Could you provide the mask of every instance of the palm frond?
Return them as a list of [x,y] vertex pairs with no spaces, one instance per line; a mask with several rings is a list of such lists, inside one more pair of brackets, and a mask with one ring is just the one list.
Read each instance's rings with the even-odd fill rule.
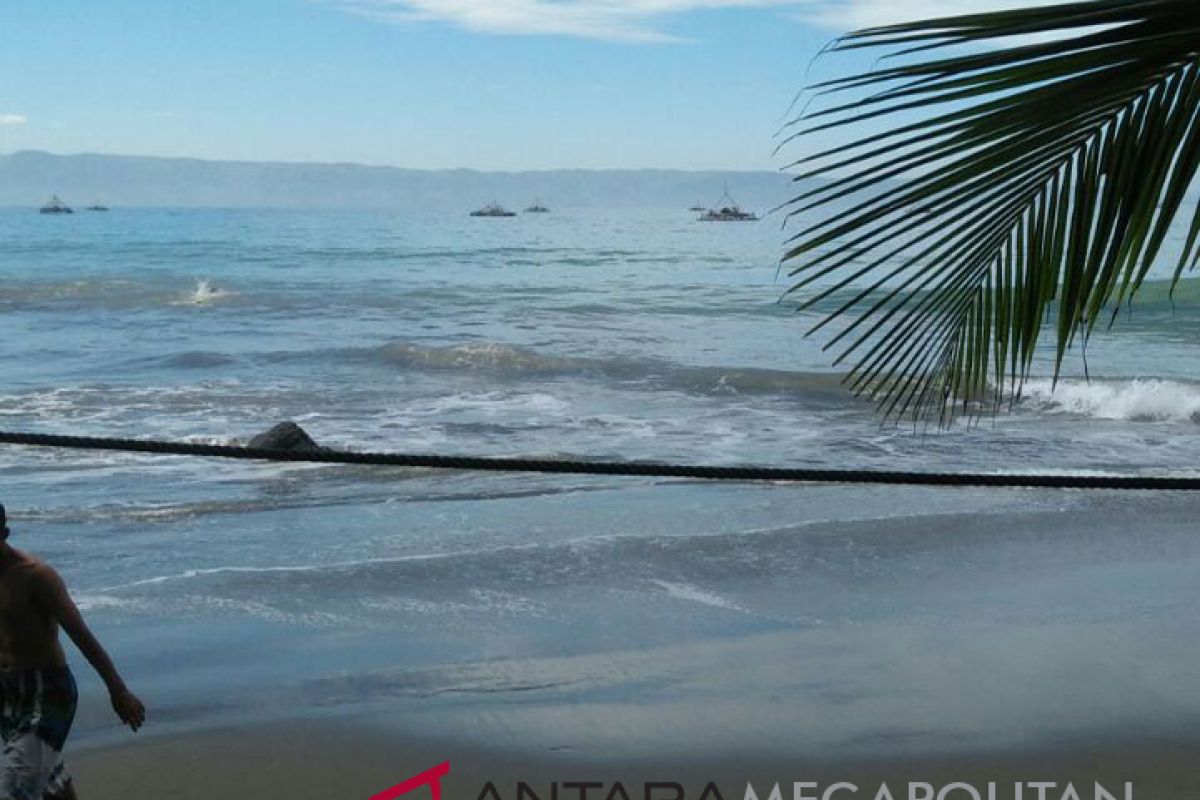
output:
[[838,349],[837,362],[854,361],[846,379],[853,390],[876,400],[885,416],[947,421],[985,398],[1016,397],[1030,372],[1040,334],[1052,317],[1055,336],[1054,378],[1058,378],[1067,349],[1134,295],[1159,255],[1172,222],[1186,210],[1192,221],[1173,279],[1200,261],[1200,208],[1185,209],[1185,195],[1200,165],[1200,4],[1193,0],[1094,0],[909,23],[859,31],[841,38],[832,49],[886,48],[894,52],[870,73],[839,78],[812,87],[827,105],[792,120],[789,141],[833,130],[853,138],[793,162],[802,191],[787,204],[789,220],[825,212],[790,236],[784,261],[803,309],[850,291],[853,295],[812,329],[852,316],[826,346]]

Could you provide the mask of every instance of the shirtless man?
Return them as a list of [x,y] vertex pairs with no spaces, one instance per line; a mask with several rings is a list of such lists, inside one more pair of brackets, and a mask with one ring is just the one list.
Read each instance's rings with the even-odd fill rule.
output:
[[113,710],[135,732],[145,720],[143,703],[127,689],[106,652],[87,627],[57,572],[41,560],[8,545],[9,534],[4,507],[0,504],[0,737],[4,746],[0,761],[0,800],[75,800],[76,794],[62,758],[62,750],[74,718],[77,695],[76,686],[57,635],[60,625],[107,685]]

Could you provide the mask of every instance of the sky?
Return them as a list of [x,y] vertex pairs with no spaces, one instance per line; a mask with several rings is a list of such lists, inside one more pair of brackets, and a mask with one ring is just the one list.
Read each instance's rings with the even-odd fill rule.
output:
[[870,66],[865,56],[816,56],[835,36],[850,29],[901,20],[985,10],[1045,0],[191,0],[187,3],[158,0],[6,0],[0,6],[0,154],[26,149],[264,161],[348,162],[430,169],[531,170],[568,168],[777,169],[800,154],[794,147],[774,152],[795,93],[816,79]]

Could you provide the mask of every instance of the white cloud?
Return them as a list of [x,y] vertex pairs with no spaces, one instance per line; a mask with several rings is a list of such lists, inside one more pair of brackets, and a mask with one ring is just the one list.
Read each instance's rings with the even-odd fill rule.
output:
[[489,34],[552,35],[629,42],[667,42],[680,40],[662,27],[672,17],[699,10],[766,8],[771,7],[790,11],[798,20],[840,32],[906,21],[1059,3],[1064,0],[332,0],[346,8],[379,19],[394,22],[444,22],[470,30]]
[[658,25],[670,16],[698,10],[775,7],[797,7],[801,0],[343,0],[342,4],[359,12],[390,21],[444,21],[470,30],[496,34],[557,35],[606,40],[634,42],[679,41],[677,37],[660,29]]
[[802,12],[801,19],[839,31],[847,31],[925,19],[980,13],[1009,9],[1050,5],[1064,1],[1058,0],[809,0]]
[[0,126],[12,126],[23,125],[27,123],[27,118],[23,115],[11,113],[0,113]]

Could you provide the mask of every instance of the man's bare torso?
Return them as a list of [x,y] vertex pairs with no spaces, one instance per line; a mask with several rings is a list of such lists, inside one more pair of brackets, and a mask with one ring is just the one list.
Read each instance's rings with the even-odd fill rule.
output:
[[66,662],[63,650],[58,639],[58,624],[39,598],[44,596],[49,567],[39,559],[7,546],[0,558],[0,670],[51,668],[64,666]]

